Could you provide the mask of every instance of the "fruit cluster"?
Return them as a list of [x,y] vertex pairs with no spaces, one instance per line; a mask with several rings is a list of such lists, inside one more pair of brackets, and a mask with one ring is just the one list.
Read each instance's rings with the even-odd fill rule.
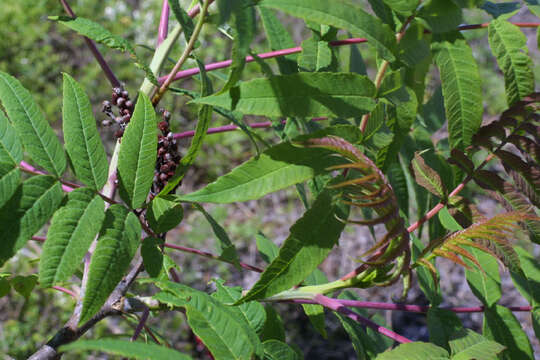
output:
[[160,112],[162,119],[158,124],[158,127],[161,132],[158,136],[158,153],[153,184],[152,186],[151,195],[152,198],[160,192],[164,188],[168,181],[174,174],[181,157],[178,151],[178,145],[171,132],[169,122],[172,114],[168,111],[161,109]]
[[[105,100],[102,104],[102,112],[111,118],[102,121],[102,125],[106,126],[110,126],[113,124],[117,124],[119,128],[115,132],[115,138],[122,138],[125,128],[130,121],[134,108],[134,104],[132,100],[130,100],[128,91],[121,87],[115,87],[112,91],[112,101]],[[118,110],[118,117],[113,110],[113,106],[116,106]]]

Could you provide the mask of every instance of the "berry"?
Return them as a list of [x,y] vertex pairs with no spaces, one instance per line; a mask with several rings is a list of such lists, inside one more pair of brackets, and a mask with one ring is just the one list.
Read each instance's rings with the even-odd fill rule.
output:
[[130,109],[131,110],[132,110],[134,105],[133,102],[134,101],[128,100],[127,100],[125,104],[126,108]]
[[118,99],[116,101],[117,106],[121,107],[125,104],[126,100],[126,99],[122,97],[118,97]]
[[163,173],[162,172],[159,176],[159,179],[162,181],[166,181],[168,179],[167,174]]
[[120,129],[115,132],[115,137],[119,138],[123,136],[124,130],[122,129]]
[[163,112],[163,118],[167,121],[169,121],[171,117],[171,113],[169,111],[165,110]]
[[169,129],[169,124],[165,121],[161,121],[158,125],[158,127],[163,133],[167,133]]
[[121,93],[122,97],[127,98],[129,98],[129,94],[127,90],[123,90]]

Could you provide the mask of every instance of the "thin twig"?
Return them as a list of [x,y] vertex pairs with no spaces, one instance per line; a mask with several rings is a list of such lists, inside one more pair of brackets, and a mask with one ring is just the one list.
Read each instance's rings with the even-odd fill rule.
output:
[[[99,64],[110,83],[112,87],[120,87],[121,85],[120,81],[117,79],[112,70],[107,63],[102,55],[97,48],[94,42],[90,39],[86,37],[83,37],[88,47]],[[73,18],[77,18],[75,14],[69,5],[66,0],[60,0],[60,1],[68,15]]]
[[71,290],[67,289],[63,287],[57,286],[53,286],[52,288],[61,292],[63,292],[71,296],[75,299],[79,298],[78,297],[76,293]]
[[156,105],[160,100],[163,95],[166,91],[173,80],[175,76],[188,58],[193,50],[195,45],[203,26],[205,21],[205,17],[210,3],[209,0],[205,0],[201,12],[200,17],[191,36],[187,45],[179,59],[170,73],[157,92],[153,99],[153,104]]
[[412,341],[384,327],[377,324],[371,320],[359,315],[341,304],[341,303],[333,299],[320,294],[314,296],[314,301],[318,304],[328,308],[335,311],[339,312],[348,317],[366,326],[371,328],[375,331],[392,339],[400,343],[408,343]]
[[[132,337],[131,336],[131,341],[135,341],[138,337],[145,326],[147,320],[149,316],[149,310],[147,307],[143,312],[139,321]],[[166,1],[168,0],[164,0]]]

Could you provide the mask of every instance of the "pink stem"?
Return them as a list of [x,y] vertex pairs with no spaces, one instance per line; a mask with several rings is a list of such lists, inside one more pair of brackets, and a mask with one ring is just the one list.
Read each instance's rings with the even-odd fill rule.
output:
[[[188,16],[192,17],[192,18],[199,14],[201,9],[199,4],[197,4],[192,10],[188,11]],[[215,1],[213,0],[209,0],[209,5],[213,3]]]
[[[28,163],[24,161],[21,161],[19,165],[23,170],[32,173],[39,175],[46,175],[48,174],[44,172],[37,169]],[[75,184],[69,183],[69,185],[62,183],[62,187],[63,191],[67,192],[71,192],[72,191],[79,186]]]
[[164,40],[167,36],[168,35],[169,15],[169,9],[168,0],[163,0],[162,8],[159,26],[158,29],[158,33],[157,46],[159,46]]
[[[207,134],[219,133],[237,130],[240,128],[236,125],[230,124],[231,125],[219,126],[221,127],[210,128],[207,130]],[[246,125],[252,128],[267,128],[272,126],[272,122],[268,121],[267,122],[263,122],[248,124]],[[186,132],[178,133],[174,134],[174,138],[177,139],[193,137],[195,133],[194,129]],[[318,121],[327,120],[327,117],[321,117],[317,118],[313,118],[312,121]],[[282,120],[281,123],[284,124],[286,123],[286,120]]]
[[52,288],[59,291],[63,292],[71,296],[75,299],[77,299],[77,294],[74,292],[68,289],[58,286],[53,286]]
[[352,319],[359,322],[364,325],[371,328],[379,333],[388,337],[400,343],[408,343],[412,341],[388,329],[377,324],[371,320],[359,315],[351,310],[342,305],[342,304],[334,299],[325,296],[320,294],[316,294],[314,300],[316,303],[335,311],[339,312]]
[[[339,299],[332,299],[343,306],[367,309],[401,311],[419,313],[427,313],[431,306],[412,305],[389,303],[363,301]],[[448,310],[457,313],[470,313],[483,312],[486,308],[483,306],[477,306],[475,307],[439,307],[442,309]],[[508,307],[508,309],[514,312],[528,312],[532,310],[532,306],[516,306],[514,307]],[[317,301],[309,300],[295,299],[288,302],[307,304],[317,304]]]

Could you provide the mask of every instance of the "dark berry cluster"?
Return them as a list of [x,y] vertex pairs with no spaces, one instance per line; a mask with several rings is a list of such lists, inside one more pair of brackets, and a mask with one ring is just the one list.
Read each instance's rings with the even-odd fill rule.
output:
[[158,153],[153,184],[152,188],[151,197],[155,196],[164,188],[168,181],[174,174],[181,157],[178,151],[178,146],[173,134],[170,130],[169,122],[172,114],[168,111],[161,109],[160,112],[162,119],[159,123],[158,127],[161,133],[158,136]]
[[[114,87],[112,93],[112,101],[105,100],[102,104],[102,112],[109,116],[110,119],[103,120],[101,125],[110,126],[113,124],[117,124],[119,128],[115,132],[115,138],[121,138],[127,125],[130,121],[134,108],[134,104],[132,100],[130,100],[128,91],[120,87]],[[118,114],[117,116],[113,110],[113,105],[118,109]]]

